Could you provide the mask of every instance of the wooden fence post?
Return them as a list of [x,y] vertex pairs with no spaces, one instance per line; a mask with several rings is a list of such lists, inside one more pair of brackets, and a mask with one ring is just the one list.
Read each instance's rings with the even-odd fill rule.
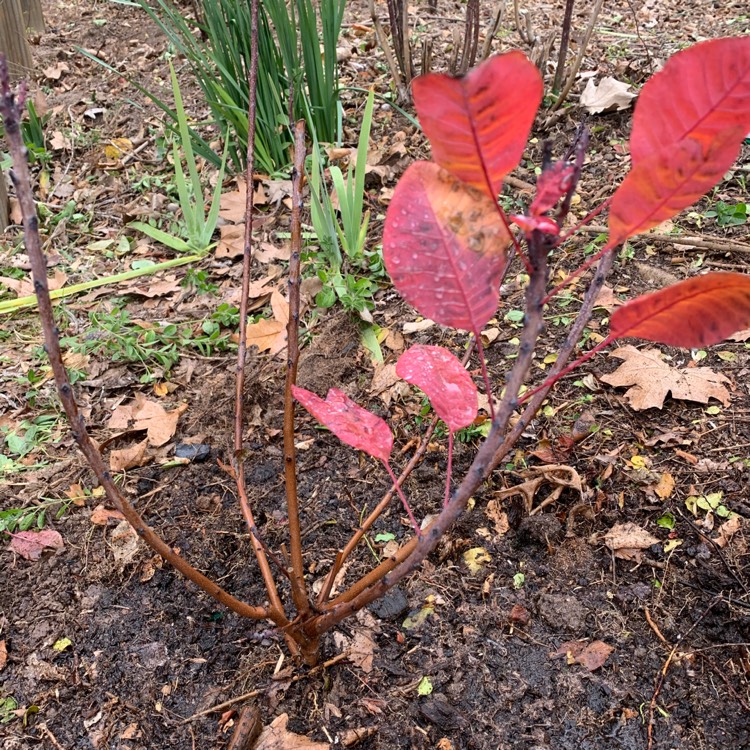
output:
[[21,5],[24,19],[25,27],[41,34],[45,32],[45,25],[41,3],[41,0],[21,0]]

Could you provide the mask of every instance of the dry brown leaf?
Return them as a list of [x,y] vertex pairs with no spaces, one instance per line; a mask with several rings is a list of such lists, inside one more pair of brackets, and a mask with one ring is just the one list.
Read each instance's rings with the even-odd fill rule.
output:
[[139,545],[139,538],[137,533],[126,520],[122,520],[112,531],[109,538],[109,545],[114,557],[117,567],[121,570],[133,560],[138,551]]
[[44,69],[44,73],[45,77],[51,80],[59,80],[64,72],[68,72],[70,69],[67,63],[63,61],[61,61]]
[[[109,461],[111,471],[116,472],[123,471],[132,468],[142,466],[152,459],[146,456],[146,449],[149,444],[149,438],[146,439],[132,446],[122,449],[111,451]],[[163,441],[166,442],[171,438],[171,434]]]
[[427,330],[436,324],[432,319],[424,319],[420,321],[410,322],[405,323],[402,330],[404,334],[409,334],[421,332]]
[[631,386],[624,395],[634,410],[643,410],[649,408],[662,408],[665,399],[670,391],[674,399],[694,401],[706,404],[712,398],[716,399],[726,406],[730,403],[730,394],[724,384],[730,382],[726,377],[705,367],[675,368],[663,361],[661,353],[655,349],[641,351],[629,344],[613,351],[609,355],[625,361],[614,373],[600,377],[602,382],[615,386]]
[[613,311],[615,307],[623,305],[623,301],[616,296],[613,288],[603,284],[595,301],[595,307],[604,308],[609,312]]
[[393,398],[399,392],[399,386],[406,383],[396,374],[396,367],[395,363],[384,364],[382,363],[376,363],[374,369],[374,374],[370,386],[370,392],[372,396],[377,396],[383,401],[386,406],[389,406]]
[[585,107],[590,115],[608,111],[620,111],[629,107],[636,94],[629,91],[630,84],[618,81],[610,76],[605,76],[598,85],[590,77],[580,98],[581,105]]
[[288,302],[282,294],[275,290],[271,293],[271,305],[274,315],[274,320],[261,319],[256,323],[249,325],[246,330],[246,346],[257,346],[260,352],[268,351],[271,356],[276,355],[286,347],[287,339],[287,327],[289,316],[289,307]]
[[289,718],[288,714],[284,713],[277,717],[270,725],[264,728],[253,750],[330,750],[329,743],[314,742],[305,736],[292,733],[287,730],[287,725]]
[[372,671],[374,659],[375,642],[370,636],[363,632],[359,631],[354,634],[349,654],[349,660],[367,674]]
[[674,489],[675,485],[674,479],[670,473],[663,473],[654,489],[656,495],[662,499],[666,499],[670,497]]
[[735,342],[744,342],[750,339],[750,328],[746,328],[728,337],[728,340]]
[[589,644],[584,641],[577,641],[565,642],[554,652],[550,654],[550,658],[557,658],[565,655],[568,665],[579,664],[585,667],[589,671],[594,671],[602,666],[606,661],[610,654],[614,651],[613,647],[599,640],[596,640]]
[[0,672],[5,668],[7,661],[7,652],[6,641],[4,640],[0,640]]
[[721,525],[718,530],[718,535],[714,540],[718,547],[723,548],[727,545],[733,536],[739,531],[743,524],[742,516],[734,515]]
[[248,347],[255,346],[261,351],[273,351],[280,336],[284,333],[285,325],[275,320],[261,319],[256,323],[249,325],[246,330],[246,343]]
[[[582,498],[582,481],[576,470],[569,466],[561,464],[551,464],[544,466],[533,467],[519,474],[527,481],[503,490],[496,491],[493,496],[497,502],[511,496],[520,495],[524,498],[527,513],[536,512],[555,501],[562,493],[563,489],[568,488],[576,490]],[[552,484],[555,488],[542,502],[537,508],[533,509],[535,496],[540,486],[545,483]]]
[[147,399],[143,394],[137,393],[133,402],[119,405],[113,412],[107,424],[109,429],[127,429],[132,420],[132,430],[146,430],[149,444],[154,447],[159,447],[169,441],[174,434],[179,417],[187,408],[187,404],[183,404],[171,411],[167,411],[160,403]]
[[[236,224],[244,223],[245,219],[246,201],[247,193],[246,188],[246,184],[244,180],[238,180],[238,188],[234,191],[223,193],[220,200],[220,209],[219,214],[222,219],[232,222]],[[258,183],[253,196],[253,200],[254,206],[266,205],[268,201],[263,186]]]
[[486,514],[493,524],[497,536],[503,536],[510,530],[510,525],[507,513],[501,510],[501,501],[497,498],[492,498],[487,502]]
[[660,540],[632,522],[614,525],[604,536],[604,542],[617,558],[640,562],[642,558],[642,550],[660,542]]
[[244,255],[244,242],[245,224],[225,224],[220,227],[220,239],[215,252],[215,257],[219,259],[228,258],[232,259]]
[[[33,282],[30,277],[18,279],[2,276],[0,276],[0,283],[15,292],[18,297],[29,296],[35,294]],[[47,281],[49,290],[55,290],[61,288],[67,280],[67,274],[60,270],[55,270],[53,277],[48,277]]]
[[100,504],[92,511],[90,518],[91,524],[107,526],[110,520],[115,520],[119,521],[124,520],[123,514],[119,511],[106,508],[104,505]]
[[176,276],[171,275],[162,279],[154,281],[138,281],[124,288],[121,292],[148,298],[154,298],[171,294],[180,290],[180,282]]

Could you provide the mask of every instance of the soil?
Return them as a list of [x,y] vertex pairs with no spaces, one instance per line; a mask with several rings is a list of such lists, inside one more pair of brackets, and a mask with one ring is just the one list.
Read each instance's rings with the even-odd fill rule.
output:
[[[6,474],[0,493],[0,511],[34,505],[82,487],[90,496],[45,519],[64,539],[64,547],[31,562],[12,552],[5,535],[0,555],[0,743],[4,750],[226,748],[242,704],[255,702],[265,724],[288,713],[288,730],[323,744],[385,750],[426,748],[480,750],[694,750],[750,747],[750,545],[748,347],[737,340],[698,354],[661,347],[673,366],[708,366],[728,377],[732,403],[719,407],[668,398],[662,408],[635,412],[620,390],[599,380],[620,363],[602,354],[559,384],[504,466],[476,495],[472,506],[417,574],[323,638],[323,661],[349,649],[349,658],[314,670],[292,662],[282,638],[268,623],[249,622],[225,611],[140,544],[131,545],[117,520],[92,524],[96,484],[61,422],[47,443],[28,454],[25,469]],[[90,223],[47,223],[47,248],[74,281],[124,270],[124,261],[91,250],[92,240],[119,236],[142,195],[132,187],[136,177],[169,172],[153,138],[129,172],[102,165],[102,147],[113,138],[148,139],[159,130],[159,115],[120,78],[80,55],[77,46],[89,50],[166,92],[165,42],[136,6],[46,1],[47,30],[33,46],[38,78],[52,113],[48,128],[67,136],[69,145],[51,152],[51,185],[43,201],[53,216],[72,198]],[[152,464],[122,472],[122,484],[149,525],[199,569],[245,601],[261,604],[266,598],[225,463],[229,462],[233,418],[234,354],[184,352],[160,391],[139,382],[144,370],[91,355],[77,392],[97,441],[110,439],[109,414],[139,392],[172,408],[185,403],[174,438],[153,454]],[[699,39],[750,33],[744,3],[607,2],[582,69],[640,83],[674,51]],[[389,487],[384,471],[300,417],[299,491],[309,580],[320,580],[353,530]],[[684,233],[739,243],[730,252],[637,238],[607,282],[618,296],[632,296],[706,269],[744,269],[747,225],[725,228],[703,215],[716,201],[743,203],[749,151],[745,146],[736,171],[708,198],[675,220]],[[412,392],[373,392],[373,365],[359,343],[357,321],[335,307],[309,320],[298,381],[319,394],[335,386],[390,421],[400,448],[418,433],[419,400]],[[252,351],[247,367],[247,477],[258,526],[268,547],[283,555],[287,542],[282,457],[283,368],[280,361]],[[39,325],[28,311],[2,320],[4,431],[41,414],[58,414],[51,382],[37,383],[30,398],[28,372],[38,368]],[[592,117],[593,141],[580,193],[583,206],[593,209],[627,171],[622,156],[633,110]],[[378,243],[385,200],[409,160],[425,153],[425,144],[406,120],[381,108],[372,139],[381,146],[405,144],[381,179],[368,185],[373,243]],[[206,317],[221,300],[177,286],[164,295],[130,295],[126,305],[132,319],[182,321]],[[565,464],[581,479],[530,516],[517,499],[497,496],[548,464]],[[405,486],[418,518],[440,509],[446,461],[445,439],[436,440]],[[562,153],[583,116],[575,94],[572,107],[538,117],[533,144],[515,178],[529,182],[546,138]],[[411,526],[394,504],[346,570],[344,586],[368,570],[387,539],[407,540]],[[464,6],[440,0],[437,21],[421,3],[419,33],[436,32],[436,69],[445,64],[451,32]],[[112,292],[69,300],[60,317],[68,335],[88,336],[91,310],[108,310]],[[658,538],[631,561],[615,556],[604,535],[628,521]],[[376,323],[397,333],[416,316],[384,282],[374,312]],[[344,83],[388,85],[377,48],[342,65]],[[688,499],[720,492],[723,505],[742,519],[739,529],[722,547],[716,536],[724,518],[693,507]],[[487,349],[491,373],[499,382],[514,353],[512,322],[498,315],[500,334]],[[563,3],[526,3],[539,39],[555,39]],[[239,262],[207,258],[198,265],[223,293],[238,284]],[[372,34],[365,2],[349,3],[344,41]],[[557,350],[569,323],[563,302],[550,313],[544,356]],[[164,467],[177,441],[209,445],[206,460]],[[463,349],[466,336],[434,327],[405,338]],[[553,271],[564,277],[596,233],[574,240]],[[455,476],[470,464],[478,441],[457,443]],[[520,306],[519,267],[504,288],[503,305]],[[18,231],[10,229],[1,265],[9,267],[21,249]],[[507,16],[501,45],[530,51]],[[572,446],[566,441],[581,418],[599,428]],[[186,99],[201,114],[198,92],[183,70]],[[289,228],[283,205],[263,232]],[[154,212],[170,209],[156,188],[148,194]],[[484,549],[478,569],[468,567],[465,552]],[[606,328],[607,306],[598,309],[591,330]],[[555,487],[547,483],[532,501],[536,508]],[[90,124],[83,113],[95,107],[106,110]],[[250,692],[254,696],[211,712],[214,707]],[[120,434],[117,449],[143,438]],[[588,12],[581,10],[574,28],[584,29]],[[300,739],[278,747],[306,747]]]

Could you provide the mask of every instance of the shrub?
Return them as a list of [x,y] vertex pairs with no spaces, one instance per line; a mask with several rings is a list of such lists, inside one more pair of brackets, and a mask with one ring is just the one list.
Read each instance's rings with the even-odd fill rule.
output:
[[[438,417],[448,425],[450,446],[454,430],[471,423],[476,412],[476,387],[452,353],[440,347],[412,347],[399,360],[397,372],[427,393],[436,415],[419,448],[397,479],[389,461],[394,439],[385,421],[358,406],[336,388],[325,399],[295,386],[298,352],[300,220],[300,176],[304,159],[303,128],[296,128],[288,358],[284,428],[284,459],[290,540],[289,564],[282,563],[291,587],[295,616],[286,615],[269,562],[273,554],[262,541],[247,499],[242,458],[241,403],[236,409],[234,469],[240,502],[267,591],[269,604],[252,606],[238,600],[193,568],[146,525],[114,483],[83,426],[63,364],[54,324],[16,106],[5,75],[0,84],[0,107],[15,163],[18,197],[24,213],[27,249],[32,266],[46,343],[61,398],[79,444],[109,497],[147,544],[217,600],[243,617],[269,619],[282,630],[291,650],[312,664],[318,659],[320,636],[346,617],[380,597],[420,565],[523,432],[557,378],[613,341],[629,336],[684,347],[710,346],[750,323],[750,277],[734,273],[715,273],[693,278],[626,303],[611,316],[609,336],[571,365],[566,364],[578,343],[617,247],[630,236],[650,229],[685,208],[719,181],[734,161],[750,124],[750,38],[707,41],[675,55],[643,88],[635,111],[630,142],[632,169],[609,201],[609,239],[595,257],[600,262],[547,380],[522,393],[543,327],[543,304],[563,286],[548,290],[549,257],[567,237],[559,234],[582,170],[587,137],[581,132],[565,158],[555,162],[546,154],[534,199],[524,214],[506,216],[497,199],[502,180],[519,162],[543,90],[538,70],[517,51],[495,57],[460,80],[437,74],[415,81],[416,108],[432,145],[434,162],[415,162],[401,178],[388,211],[384,236],[384,259],[397,290],[426,317],[472,333],[488,394],[493,390],[478,334],[497,309],[500,284],[515,254],[528,271],[524,320],[517,355],[492,414],[491,428],[469,468],[451,492],[450,455],[442,511],[422,528],[400,486],[424,453]],[[395,490],[389,491],[339,552],[318,596],[313,600],[305,579],[299,506],[296,488],[293,395],[341,440],[383,462],[415,528],[413,537],[366,575],[332,598],[332,582],[353,550],[387,506]],[[524,247],[510,233],[511,222],[522,229]],[[596,260],[591,257],[573,276],[579,275]],[[244,362],[243,334],[240,335],[240,363]],[[511,425],[511,416],[521,406],[521,416]],[[237,394],[242,394],[242,375],[238,376]]]

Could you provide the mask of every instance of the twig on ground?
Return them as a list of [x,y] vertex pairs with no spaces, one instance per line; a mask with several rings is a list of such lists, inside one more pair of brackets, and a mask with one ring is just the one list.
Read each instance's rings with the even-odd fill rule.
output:
[[[743,243],[710,236],[696,236],[670,235],[647,233],[638,236],[634,239],[657,244],[670,244],[682,246],[690,246],[700,249],[713,250],[724,253],[750,253],[750,244]],[[603,225],[590,225],[586,227],[580,227],[580,232],[588,234],[607,234],[610,230]]]
[[[192,722],[199,718],[221,711],[237,703],[254,698],[264,693],[270,686],[263,688],[259,688],[235,697],[194,714],[183,720],[183,724]],[[345,651],[320,664],[317,665],[306,672],[292,676],[289,680],[291,684],[307,678],[342,661],[346,660],[349,656],[349,652]]]
[[647,725],[647,750],[653,750],[653,735],[654,715],[657,705],[658,698],[671,662],[677,653],[678,649],[684,641],[702,621],[716,604],[723,598],[719,595],[712,599],[708,606],[684,634],[678,637],[662,667],[657,677],[655,687],[649,705]]

